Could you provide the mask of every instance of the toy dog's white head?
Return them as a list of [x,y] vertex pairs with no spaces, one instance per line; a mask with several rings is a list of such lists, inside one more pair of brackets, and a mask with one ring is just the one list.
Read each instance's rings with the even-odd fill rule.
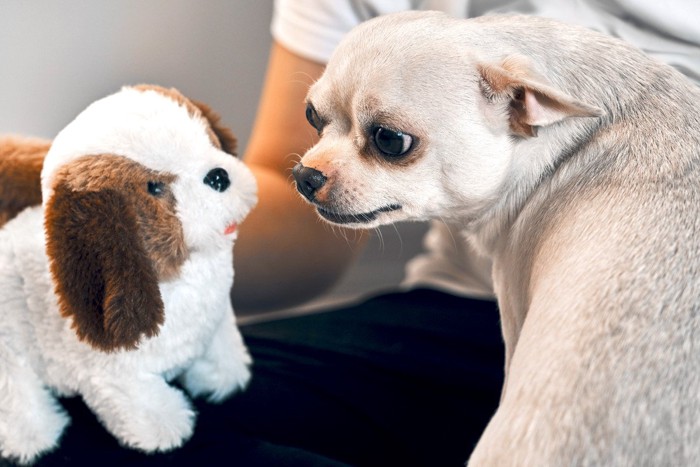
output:
[[175,90],[148,86],[126,88],[91,105],[56,137],[46,158],[42,173],[42,190],[48,255],[61,313],[71,317],[78,336],[95,347],[105,351],[134,348],[143,336],[155,336],[164,320],[163,304],[158,284],[177,278],[182,265],[194,254],[216,254],[231,249],[238,225],[256,202],[256,185],[252,173],[233,155],[235,140],[228,130],[219,126],[217,117],[204,106],[188,100]]

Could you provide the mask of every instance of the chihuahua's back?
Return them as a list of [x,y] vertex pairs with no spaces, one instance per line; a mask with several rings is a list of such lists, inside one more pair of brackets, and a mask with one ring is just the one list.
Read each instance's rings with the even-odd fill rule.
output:
[[473,458],[474,465],[502,465],[501,461],[526,465],[690,465],[700,459],[700,241],[700,113],[697,106],[700,96],[696,86],[676,71],[645,56],[625,44],[588,31],[540,19],[485,18],[477,22],[493,29],[495,40],[508,43],[540,65],[540,70],[555,86],[603,109],[602,117],[594,121],[573,123],[521,142],[515,149],[515,157],[531,157],[539,151],[552,150],[551,164],[533,180],[519,175],[520,205],[510,206],[514,215],[508,219],[496,216],[511,230],[494,249],[494,273],[504,313],[513,317],[508,376],[502,403]]

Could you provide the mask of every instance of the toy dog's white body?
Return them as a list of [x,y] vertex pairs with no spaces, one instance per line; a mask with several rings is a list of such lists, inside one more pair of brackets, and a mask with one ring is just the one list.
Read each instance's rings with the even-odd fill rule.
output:
[[[227,229],[227,222],[240,222],[255,201],[255,182],[243,164],[207,142],[204,119],[187,115],[188,111],[173,101],[176,108],[162,114],[158,103],[149,119],[157,120],[180,107],[182,121],[172,127],[183,132],[182,141],[152,139],[170,160],[162,159],[162,168],[147,141],[126,141],[118,134],[119,145],[106,142],[105,137],[97,138],[100,153],[126,154],[151,169],[176,171],[177,180],[172,183],[177,218],[182,222],[184,245],[187,251],[175,272],[157,282],[165,316],[156,332],[138,334],[138,340],[99,349],[79,332],[74,318],[62,310],[47,252],[45,227],[48,199],[53,195],[55,172],[64,164],[94,151],[76,147],[74,137],[86,128],[79,123],[71,135],[59,135],[45,162],[43,179],[45,205],[26,209],[0,231],[0,451],[3,456],[27,462],[55,446],[69,420],[54,396],[79,394],[105,425],[123,444],[146,451],[167,450],[178,446],[192,434],[195,414],[183,392],[167,384],[176,377],[192,396],[204,395],[217,402],[248,383],[250,358],[236,327],[230,297],[233,278],[232,228]],[[211,165],[224,167],[234,181],[225,194],[197,182]],[[104,100],[118,100],[121,94],[135,93],[134,98],[170,100],[154,90],[140,91],[128,88]],[[179,126],[189,117],[197,130],[194,135]],[[139,228],[147,229],[160,220],[149,220]],[[132,156],[146,152],[152,160]],[[120,225],[115,226],[112,234],[118,237]],[[206,224],[216,224],[216,229],[206,230]]]
[[[55,441],[68,421],[44,385],[63,395],[81,394],[113,432],[130,444],[149,450],[177,445],[191,433],[194,413],[181,392],[164,382],[184,373],[185,386],[192,395],[210,391],[217,401],[248,380],[250,360],[235,325],[228,291],[232,284],[232,254],[202,255],[190,259],[184,264],[181,277],[169,283],[161,284],[161,291],[168,317],[157,338],[147,340],[137,349],[111,353],[97,352],[78,338],[67,320],[59,314],[43,245],[43,211],[37,207],[24,211],[0,232],[0,294],[3,298],[3,320],[1,324],[0,357],[7,371],[0,372],[2,379],[0,433],[10,452],[33,451],[26,441],[38,442],[38,449]],[[23,426],[21,419],[30,414],[41,426]],[[14,315],[7,321],[5,316],[8,311]],[[12,448],[12,438],[16,438],[17,446]]]

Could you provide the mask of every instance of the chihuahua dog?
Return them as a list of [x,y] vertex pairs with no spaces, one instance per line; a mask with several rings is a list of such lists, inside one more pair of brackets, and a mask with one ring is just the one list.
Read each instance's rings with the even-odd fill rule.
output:
[[307,118],[322,136],[293,170],[298,189],[326,221],[364,229],[397,221],[437,219],[456,225],[475,246],[492,260],[492,274],[506,348],[506,379],[499,407],[470,458],[469,465],[688,465],[700,460],[700,128],[700,90],[682,74],[621,41],[586,29],[536,17],[492,16],[460,21],[435,12],[408,12],[375,19],[357,27],[338,47],[321,79],[308,92]]

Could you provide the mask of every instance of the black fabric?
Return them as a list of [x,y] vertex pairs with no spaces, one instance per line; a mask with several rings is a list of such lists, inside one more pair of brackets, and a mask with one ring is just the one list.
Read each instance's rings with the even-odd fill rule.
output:
[[60,401],[70,414],[72,421],[64,434],[59,448],[41,458],[35,465],[40,466],[54,466],[75,467],[79,466],[100,467],[165,466],[188,466],[195,467],[228,466],[265,467],[271,466],[290,467],[317,466],[322,467],[342,467],[343,464],[303,450],[271,443],[243,435],[228,425],[226,417],[233,414],[226,410],[226,405],[216,406],[197,400],[198,417],[193,436],[182,448],[166,453],[147,454],[134,450],[120,447],[115,438],[102,427],[79,397]]
[[197,401],[198,419],[193,438],[182,448],[168,454],[148,455],[120,448],[78,398],[62,401],[73,419],[58,450],[41,459],[39,466],[80,465],[204,465],[273,466],[377,465],[440,466],[463,465],[498,403],[503,376],[503,348],[496,306],[494,302],[465,299],[428,289],[384,294],[347,308],[242,327],[242,332],[254,358],[253,378],[247,390],[218,406]]

